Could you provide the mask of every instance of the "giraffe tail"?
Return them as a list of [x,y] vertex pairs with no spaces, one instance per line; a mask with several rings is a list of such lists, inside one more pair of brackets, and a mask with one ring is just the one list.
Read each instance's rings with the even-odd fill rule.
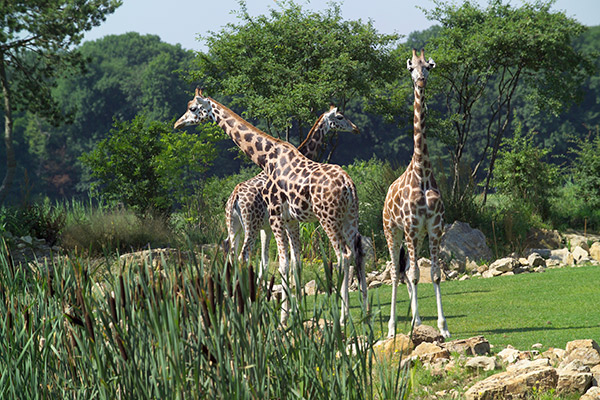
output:
[[355,253],[356,273],[360,281],[361,274],[364,274],[364,251],[362,241],[362,236],[358,233],[355,240],[354,247]]
[[405,282],[406,274],[406,270],[407,272],[409,266],[406,251],[404,247],[405,246],[402,246],[400,251],[398,263],[399,280],[403,285]]

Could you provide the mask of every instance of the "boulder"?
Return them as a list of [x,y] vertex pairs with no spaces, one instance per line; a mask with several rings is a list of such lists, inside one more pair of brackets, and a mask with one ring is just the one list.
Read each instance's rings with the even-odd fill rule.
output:
[[304,288],[304,293],[307,295],[311,296],[316,294],[317,292],[317,285],[316,280],[312,280],[308,282],[307,282]]
[[450,353],[448,350],[441,347],[433,343],[424,342],[415,347],[415,348],[411,354],[411,359],[418,359],[424,364],[433,363],[439,360],[444,359],[450,359]]
[[595,242],[590,246],[589,253],[590,256],[593,260],[600,261],[600,242]]
[[444,234],[441,241],[440,252],[441,257],[447,260],[456,259],[466,262],[467,258],[475,261],[488,260],[492,258],[492,253],[486,243],[486,239],[484,235],[480,230],[471,228],[469,224],[464,222],[456,221],[451,225],[446,227]]
[[509,257],[505,257],[497,260],[492,263],[489,267],[490,270],[495,270],[501,273],[508,272],[513,270],[517,264],[517,260],[513,258]]
[[527,264],[532,268],[536,268],[540,266],[546,267],[546,263],[545,259],[539,254],[537,253],[533,253],[528,256],[527,260]]
[[578,246],[583,248],[584,250],[588,251],[589,249],[588,243],[588,239],[586,236],[576,233],[565,233],[564,236],[568,244],[569,243],[572,249]]
[[589,254],[587,250],[580,246],[575,246],[572,252],[573,258],[576,263],[580,263],[589,260]]
[[504,363],[511,364],[517,361],[519,358],[520,351],[511,347],[507,347],[498,353],[498,355],[502,360]]
[[414,344],[408,336],[403,334],[396,334],[394,337],[376,342],[373,346],[373,350],[375,355],[378,360],[398,361],[401,357],[405,357],[410,354],[414,347]]
[[490,345],[489,341],[482,336],[477,336],[466,339],[462,339],[454,340],[441,345],[448,350],[453,353],[458,353],[463,354],[468,356],[473,355],[484,355],[489,354],[490,350]]
[[583,396],[581,396],[579,400],[596,400],[600,399],[600,387],[596,386],[591,386],[588,390]]
[[542,353],[542,356],[548,358],[554,365],[558,364],[563,360],[566,355],[566,351],[564,349],[558,348],[549,348],[548,350]]
[[468,359],[465,365],[468,368],[475,370],[492,371],[500,367],[498,364],[495,357],[477,356]]
[[580,360],[575,360],[558,370],[557,394],[569,394],[573,393],[583,395],[591,385],[592,379],[592,374],[589,367],[585,366]]
[[547,261],[547,266],[558,265],[573,265],[573,258],[570,252],[566,247],[561,249],[555,249],[551,251],[551,254]]
[[525,398],[535,390],[537,393],[548,391],[555,388],[558,378],[556,370],[549,366],[545,366],[523,372],[504,372],[490,376],[486,379],[476,383],[464,393],[467,400],[486,400],[512,398]]
[[539,255],[545,259],[551,258],[550,257],[551,253],[551,249],[543,248],[528,248],[530,249],[526,249],[523,253],[523,256],[527,258],[528,257],[532,254],[535,253],[539,254]]
[[421,324],[413,329],[411,337],[413,344],[414,342],[415,347],[424,342],[435,343],[433,342],[442,343],[446,340],[437,329],[428,325]]
[[524,248],[537,248],[554,249],[559,248],[562,244],[562,240],[561,236],[557,230],[550,230],[535,228],[533,228],[528,232]]
[[532,361],[528,359],[522,359],[515,363],[507,366],[506,371],[515,374],[520,373],[524,373],[529,372],[534,370],[551,366],[550,360],[546,358],[540,358]]
[[591,368],[600,364],[600,347],[594,340],[589,339],[585,340],[577,340],[566,343],[566,355],[558,368],[562,368],[575,360],[580,360],[582,364]]

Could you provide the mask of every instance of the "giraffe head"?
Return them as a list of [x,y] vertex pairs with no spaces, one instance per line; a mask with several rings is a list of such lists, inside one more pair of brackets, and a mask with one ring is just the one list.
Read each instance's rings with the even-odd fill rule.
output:
[[356,125],[355,125],[340,112],[334,105],[330,105],[330,110],[323,115],[323,121],[330,131],[339,131],[352,132],[356,134],[360,133],[360,131]]
[[407,59],[407,68],[411,73],[412,80],[414,85],[423,88],[425,85],[429,74],[429,70],[435,67],[435,62],[430,58],[426,61],[424,57],[424,51],[422,48],[420,55],[417,55],[416,49],[412,49],[412,59]]
[[196,88],[194,99],[190,100],[188,103],[187,110],[176,122],[174,126],[175,129],[179,129],[185,127],[199,124],[208,120],[214,120],[215,118],[212,109],[211,103],[207,98],[202,95],[202,89]]

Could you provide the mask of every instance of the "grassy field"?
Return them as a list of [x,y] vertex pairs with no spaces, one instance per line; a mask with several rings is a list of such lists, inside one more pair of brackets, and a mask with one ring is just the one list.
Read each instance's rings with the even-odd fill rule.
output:
[[[443,306],[453,340],[482,334],[498,349],[511,345],[524,351],[536,343],[542,343],[544,349],[551,347],[564,348],[568,341],[579,339],[593,339],[600,343],[600,267],[585,266],[576,268],[568,267],[548,270],[543,273],[525,274],[487,279],[473,279],[465,281],[450,281],[442,283]],[[391,289],[388,285],[369,291],[374,304],[382,304],[375,323],[376,333],[386,332],[389,313]],[[423,323],[436,327],[437,316],[432,284],[419,284],[419,306]],[[409,304],[405,286],[399,287],[398,318],[397,332],[407,332],[410,328],[407,316]],[[359,313],[358,294],[353,292],[354,312]]]

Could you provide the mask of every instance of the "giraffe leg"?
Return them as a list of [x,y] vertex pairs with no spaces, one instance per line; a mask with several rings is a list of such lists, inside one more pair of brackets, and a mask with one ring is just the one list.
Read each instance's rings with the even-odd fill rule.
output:
[[449,332],[445,316],[443,311],[440,285],[441,279],[441,271],[439,263],[439,249],[441,234],[441,229],[429,226],[429,240],[431,263],[431,279],[433,283],[437,306],[437,310],[438,318],[437,322],[438,328],[443,337],[447,338],[451,336]]
[[271,231],[270,227],[263,227],[260,232],[261,240],[261,261],[258,276],[259,280],[263,278],[263,274],[268,273],[269,255],[269,247],[271,236]]
[[420,273],[417,262],[418,240],[417,234],[412,236],[405,233],[407,251],[408,253],[409,265],[407,269],[407,288],[411,303],[412,317],[412,326],[415,327],[421,325],[421,321],[418,308],[418,296],[417,289]]
[[237,258],[240,253],[241,238],[243,234],[243,224],[239,214],[236,209],[233,209],[230,214],[230,217],[227,221],[228,239],[230,248],[227,259],[231,264]]
[[388,324],[388,338],[395,336],[396,314],[397,291],[398,279],[400,273],[400,269],[403,265],[400,259],[400,254],[402,246],[401,234],[393,232],[391,228],[384,229],[392,266],[391,270],[392,288],[390,316]]
[[301,249],[300,236],[299,223],[296,221],[288,221],[286,225],[286,229],[291,251],[291,268],[290,281],[292,285],[296,287],[298,291],[301,287],[302,282],[301,279]]
[[283,325],[286,324],[289,314],[289,302],[288,297],[290,296],[289,279],[288,238],[281,217],[271,214],[270,221],[271,228],[276,241],[278,250],[279,270],[281,277],[282,293],[281,297],[282,305],[280,321]]
[[342,272],[342,276],[341,295],[342,301],[340,317],[340,324],[345,324],[345,320],[349,313],[349,290],[350,278],[349,274],[350,266],[350,257],[347,250],[340,250],[339,252],[338,261]]

